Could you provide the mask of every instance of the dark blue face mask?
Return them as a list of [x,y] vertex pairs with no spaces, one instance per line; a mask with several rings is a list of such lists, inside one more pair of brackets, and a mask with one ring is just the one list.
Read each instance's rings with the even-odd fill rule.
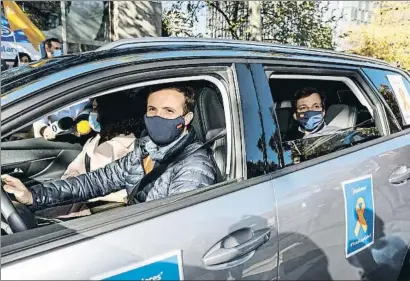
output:
[[165,146],[171,143],[177,139],[182,133],[185,126],[185,119],[181,116],[174,119],[167,119],[157,116],[149,117],[146,115],[144,115],[144,119],[148,134],[154,143],[159,146]]
[[316,129],[324,123],[324,120],[322,115],[322,111],[306,111],[308,112],[298,113],[296,114],[299,123],[302,128],[307,131],[310,132],[314,131]]

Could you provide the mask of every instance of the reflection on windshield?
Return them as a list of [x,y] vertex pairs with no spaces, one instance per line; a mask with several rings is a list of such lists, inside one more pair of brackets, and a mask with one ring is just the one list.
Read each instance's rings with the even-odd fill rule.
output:
[[360,128],[341,130],[330,135],[307,138],[284,142],[283,146],[285,158],[285,166],[289,166],[327,154],[345,148],[373,139],[377,138],[381,136],[378,130],[374,126],[369,128]]
[[10,79],[29,72],[36,68],[40,67],[48,63],[53,63],[56,61],[52,61],[47,59],[44,59],[33,63],[22,65],[17,67],[11,68],[1,73],[1,78],[2,82],[7,79]]
[[[55,68],[63,69],[67,68],[67,64],[63,61],[69,61],[75,55],[65,55],[67,56],[62,56],[49,59],[44,59],[24,65],[12,68],[2,72],[1,75],[1,80],[2,94],[8,91],[5,86],[11,83],[15,83],[19,80],[24,80],[31,75],[35,73],[38,77],[43,77],[47,75],[47,70]],[[16,87],[26,82],[22,83],[17,83]],[[47,66],[44,68],[42,67]]]

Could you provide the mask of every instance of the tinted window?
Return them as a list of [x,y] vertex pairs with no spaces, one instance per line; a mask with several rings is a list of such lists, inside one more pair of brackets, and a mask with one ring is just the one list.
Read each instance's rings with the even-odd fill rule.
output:
[[[364,95],[357,94],[357,89],[351,89],[344,81],[339,81],[312,79],[296,79],[289,77],[276,77],[270,79],[269,83],[273,99],[275,103],[275,110],[279,126],[282,142],[284,166],[290,166],[359,144],[377,138],[381,136],[375,123],[373,106],[364,100]],[[260,106],[268,106],[262,102]]]
[[[389,106],[393,113],[396,118],[399,122],[402,127],[410,126],[405,124],[402,113],[395,94],[392,87],[391,83],[389,82],[388,75],[401,75],[395,72],[368,68],[364,68],[363,70],[383,97]],[[407,90],[407,93],[410,93],[410,83],[407,78],[402,77],[403,82]],[[397,125],[395,127],[390,120],[390,126],[393,132],[396,132],[400,129],[396,129]]]
[[[147,131],[143,116],[150,112],[146,105],[148,95],[156,90],[180,87],[187,93],[196,94],[195,119],[191,127],[195,132],[196,138],[203,143],[226,128],[225,115],[221,93],[217,86],[207,81],[194,81],[155,85],[148,87],[133,88],[99,96],[95,98],[90,98],[91,104],[86,100],[87,105],[78,110],[67,110],[64,115],[54,114],[45,117],[43,125],[56,133],[51,139],[50,134],[42,134],[38,138],[47,138],[49,142],[26,139],[32,137],[34,133],[23,132],[11,135],[7,144],[3,139],[1,155],[3,174],[12,174],[20,180],[28,188],[41,183],[46,180],[56,180],[79,176],[87,172],[87,166],[90,171],[94,171],[128,155],[139,144],[138,139],[147,135]],[[96,193],[91,194],[80,203],[65,205],[61,203],[56,206],[44,206],[44,210],[32,209],[33,215],[38,227],[48,226],[63,221],[91,215],[110,209],[106,207],[115,202],[115,208],[122,207],[127,200],[127,190],[112,191],[108,196],[101,197]],[[225,179],[227,162],[227,139],[214,142],[209,151],[213,156],[220,173]],[[175,98],[170,105],[174,110],[162,109],[161,99],[157,99],[149,104],[159,112],[154,111],[151,116],[159,116],[164,118],[177,116],[183,112],[183,107]],[[198,188],[201,182],[212,184],[217,182],[204,181],[211,172],[211,158],[208,163],[201,163],[197,162],[186,166],[187,172],[191,169],[194,174],[205,172],[206,176],[198,177]],[[154,200],[191,190],[192,182],[181,183],[188,185],[189,189],[182,187],[180,181],[178,186],[171,192],[162,193],[156,192]],[[74,142],[83,144],[82,152],[79,146],[69,146],[65,144],[58,144],[52,145],[51,142]],[[7,234],[14,235],[8,226],[7,222],[2,221],[2,235]],[[145,170],[148,166],[147,156],[140,168]],[[120,174],[122,169],[128,169],[116,167],[111,172]],[[172,182],[177,177],[173,176],[166,184],[172,187]],[[28,147],[35,147],[35,149],[23,149]],[[58,152],[64,149],[64,155]],[[53,193],[56,198],[59,193]],[[166,98],[164,90],[162,96]],[[192,93],[188,88],[192,87]]]
[[267,172],[272,172],[283,166],[283,162],[281,146],[281,141],[279,128],[275,113],[275,107],[270,90],[268,81],[262,65],[255,64],[251,65],[253,78],[258,98],[259,105],[261,109],[262,125],[264,132],[264,140],[266,149],[267,167]]
[[251,74],[249,70],[246,66],[241,64],[237,66],[238,83],[239,85],[241,97],[241,104],[243,116],[246,153],[247,174],[247,178],[250,178],[265,174],[266,170],[266,144],[264,140],[265,138],[262,128],[261,121],[261,114],[259,107]]

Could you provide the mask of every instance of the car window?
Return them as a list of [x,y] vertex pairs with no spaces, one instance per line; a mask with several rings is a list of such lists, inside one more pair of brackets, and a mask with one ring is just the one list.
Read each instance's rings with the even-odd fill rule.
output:
[[[67,139],[56,138],[48,141],[56,144],[56,156],[47,143],[29,139],[4,141],[8,146],[8,155],[13,156],[13,152],[19,154],[19,144],[26,146],[31,142],[31,146],[36,148],[36,154],[26,156],[27,161],[20,166],[20,162],[10,157],[6,166],[2,165],[2,173],[12,174],[20,179],[28,187],[50,180],[68,179],[103,167],[125,156],[135,149],[137,142],[145,143],[144,139],[152,138],[152,133],[146,126],[149,117],[162,116],[151,113],[159,110],[163,114],[177,114],[176,118],[165,118],[149,119],[155,124],[150,127],[156,129],[157,123],[164,119],[174,120],[185,117],[191,111],[178,115],[173,108],[160,105],[164,98],[156,102],[162,107],[154,108],[147,105],[147,98],[152,91],[160,91],[165,84],[158,84],[118,91],[77,102],[76,106],[85,103],[83,110],[88,107],[87,116],[80,121],[87,121],[91,129],[88,134],[79,136],[70,132],[71,138],[77,143],[83,144],[83,149],[73,161],[67,163],[64,159],[53,161],[58,158],[60,143],[62,150]],[[207,81],[198,81],[176,82],[179,86],[187,87],[194,95],[194,100],[190,100],[190,107],[183,110],[192,110],[192,120],[190,128],[194,132],[192,141],[204,143],[220,135],[218,141],[211,142],[209,148],[200,153],[207,153],[209,159],[210,163],[206,165],[215,167],[214,184],[231,179],[227,172],[228,160],[229,134],[220,134],[226,129],[225,117],[224,98],[219,86]],[[54,223],[58,220],[69,220],[98,213],[114,207],[124,206],[127,200],[127,193],[125,189],[117,192],[113,192],[103,197],[93,198],[82,203],[77,203],[48,208],[35,212],[40,226]],[[208,170],[201,172],[201,167],[193,167],[199,178],[187,178],[185,182],[208,180]],[[151,171],[154,167],[156,159],[144,158],[142,175]],[[170,191],[166,196],[177,194],[181,192],[194,189],[182,186],[183,182],[179,182],[175,192]],[[149,200],[161,199],[156,191],[152,196]],[[163,134],[159,131],[157,143],[162,143]],[[190,165],[186,165],[186,169],[190,169]],[[2,148],[2,163],[4,152]],[[44,155],[50,155],[40,159]],[[20,172],[15,173],[16,169]]]
[[26,126],[6,137],[2,139],[2,142],[6,142],[36,138],[44,138],[43,127],[48,127],[52,128],[55,134],[50,141],[63,142],[78,143],[83,144],[89,137],[90,128],[84,127],[81,121],[86,121],[89,119],[89,115],[92,110],[91,99],[85,99],[68,106],[57,110],[37,120],[31,124]]
[[328,77],[321,79],[297,77],[285,76],[276,75],[269,80],[270,87],[275,106],[275,110],[280,129],[285,167],[297,164],[368,141],[372,140],[381,136],[380,130],[376,127],[375,116],[375,110],[371,103],[360,91],[354,82],[348,77],[335,77],[334,80]]
[[[391,109],[395,117],[399,122],[401,126],[405,128],[410,126],[410,83],[408,79],[404,77],[400,74],[395,72],[377,69],[367,68],[362,69],[383,97]],[[389,126],[394,128],[394,126]]]
[[264,131],[261,125],[261,122],[259,106],[251,74],[245,65],[240,64],[236,67],[241,98],[241,107],[243,118],[244,139],[246,148],[246,153],[245,158],[247,169],[247,179],[260,176],[266,173],[266,149]]

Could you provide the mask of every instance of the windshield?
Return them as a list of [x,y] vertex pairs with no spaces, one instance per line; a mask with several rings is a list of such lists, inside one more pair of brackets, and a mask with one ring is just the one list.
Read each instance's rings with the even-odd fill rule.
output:
[[[37,70],[44,66],[50,66],[54,65],[61,60],[59,59],[61,58],[57,58],[53,59],[45,59],[32,63],[24,65],[17,67],[11,68],[7,70],[2,72],[1,75],[2,88],[8,84],[12,82],[15,82],[15,80],[21,77],[25,76],[31,72],[35,73],[36,71]],[[4,91],[2,91],[3,95]]]
[[13,89],[21,86],[31,81],[39,79],[53,73],[61,70],[66,69],[72,64],[78,61],[83,55],[67,55],[65,56],[58,57],[51,59],[44,59],[28,64],[6,70],[1,72],[1,96],[3,96]]
[[4,80],[12,78],[18,75],[20,75],[32,71],[30,70],[34,69],[27,64],[17,67],[7,69],[9,70],[3,71],[1,73],[1,80],[4,81]]

